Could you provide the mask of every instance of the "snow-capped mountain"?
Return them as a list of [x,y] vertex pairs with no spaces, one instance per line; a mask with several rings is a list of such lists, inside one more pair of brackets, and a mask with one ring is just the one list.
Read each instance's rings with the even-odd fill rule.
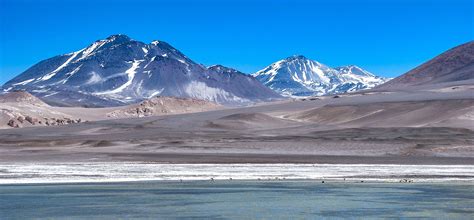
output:
[[51,104],[71,106],[110,106],[134,103],[159,95],[164,96],[185,97],[202,99],[216,102],[222,104],[242,104],[279,98],[278,94],[268,89],[252,77],[221,66],[208,68],[193,61],[164,41],[154,41],[148,44],[136,41],[124,35],[113,35],[103,40],[99,40],[84,49],[64,55],[56,56],[38,63],[8,82],[3,87],[5,91],[20,90],[26,90]]
[[389,80],[389,79],[377,76],[354,65],[332,68],[313,60],[300,55],[292,56],[274,63],[267,67],[253,74],[254,77],[268,87],[284,96],[307,96],[333,94],[349,92],[353,92],[359,90],[372,88]]

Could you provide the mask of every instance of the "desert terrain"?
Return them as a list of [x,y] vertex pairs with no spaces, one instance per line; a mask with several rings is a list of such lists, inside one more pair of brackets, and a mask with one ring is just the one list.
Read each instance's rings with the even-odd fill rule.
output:
[[[385,91],[369,90],[357,93],[270,102],[249,107],[225,108],[201,112],[142,117],[123,118],[107,117],[90,117],[87,122],[45,127],[29,127],[0,130],[0,161],[7,162],[118,162],[122,161],[172,163],[300,163],[349,164],[457,164],[474,165],[474,88],[470,80],[420,87],[402,91]],[[103,115],[104,108],[83,110],[82,115]],[[71,118],[82,118],[74,112],[70,111]],[[123,109],[108,112],[120,113],[129,112]]]

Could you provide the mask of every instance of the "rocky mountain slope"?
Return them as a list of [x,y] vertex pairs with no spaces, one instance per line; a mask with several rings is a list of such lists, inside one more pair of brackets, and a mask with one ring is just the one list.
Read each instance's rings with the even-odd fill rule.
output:
[[354,65],[334,68],[325,65],[300,55],[296,56],[292,56],[274,63],[252,75],[265,85],[284,96],[307,96],[333,94],[351,92],[363,89],[372,88],[389,80],[389,79],[377,76]]
[[458,81],[470,80],[474,79],[474,40],[451,49],[439,55],[408,72],[376,88],[379,89],[402,89],[411,86],[424,86],[432,84],[446,83],[450,83]]
[[208,68],[195,62],[167,43],[162,41],[154,41],[148,44],[134,40],[124,35],[113,35],[103,40],[99,40],[84,49],[67,54],[56,56],[38,63],[8,82],[3,87],[4,91],[25,90],[40,98],[49,104],[61,106],[90,106],[97,107],[125,105],[139,102],[158,95],[202,99],[223,104],[238,105],[261,101],[266,101],[280,98],[279,95],[261,85],[258,81],[237,71],[231,70],[221,66]]

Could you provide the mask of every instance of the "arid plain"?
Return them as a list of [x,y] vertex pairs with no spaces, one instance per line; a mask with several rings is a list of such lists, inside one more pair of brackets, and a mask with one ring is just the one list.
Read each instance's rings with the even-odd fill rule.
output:
[[[227,108],[203,112],[133,118],[100,120],[62,126],[40,127],[32,127],[0,130],[0,160],[6,162],[86,162],[125,161],[175,163],[329,163],[372,164],[474,164],[474,88],[470,80],[415,88],[410,90],[398,91],[373,90],[351,94],[302,99],[297,99],[267,103],[249,107]],[[98,118],[93,112],[102,110],[93,108],[82,111],[81,116],[88,115]],[[70,108],[55,108],[66,112]]]

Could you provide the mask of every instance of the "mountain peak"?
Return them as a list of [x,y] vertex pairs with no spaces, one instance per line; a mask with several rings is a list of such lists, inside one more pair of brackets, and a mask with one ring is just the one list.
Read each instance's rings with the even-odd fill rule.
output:
[[122,34],[113,34],[115,35],[111,35],[105,39],[108,41],[121,41],[119,42],[129,41],[132,39],[126,35]]
[[175,48],[166,42],[164,41],[158,40],[154,40],[148,44],[152,47],[155,47],[165,49],[172,50],[176,50]]
[[295,60],[306,60],[307,58],[305,56],[301,55],[293,55],[291,56],[286,58],[285,60],[290,60],[288,61]]
[[208,67],[208,69],[213,70],[217,70],[228,69],[232,69],[219,64],[215,64],[217,65],[212,65]]
[[350,64],[352,65],[341,66],[333,68],[340,71],[350,71],[357,70],[362,71],[364,70],[360,67],[356,65]]
[[352,64],[345,66],[346,67],[350,69],[354,68],[358,69],[362,69],[356,65]]
[[213,65],[208,67],[209,70],[214,71],[220,73],[228,73],[230,74],[235,73],[245,75],[247,75],[235,69],[218,64],[217,65]]
[[342,66],[334,68],[340,73],[343,74],[351,74],[360,76],[375,77],[375,75],[365,70],[358,66],[354,65],[349,65],[345,66]]
[[170,46],[170,44],[164,41],[160,40],[154,40],[150,42],[150,45],[156,46],[161,45],[166,45]]

